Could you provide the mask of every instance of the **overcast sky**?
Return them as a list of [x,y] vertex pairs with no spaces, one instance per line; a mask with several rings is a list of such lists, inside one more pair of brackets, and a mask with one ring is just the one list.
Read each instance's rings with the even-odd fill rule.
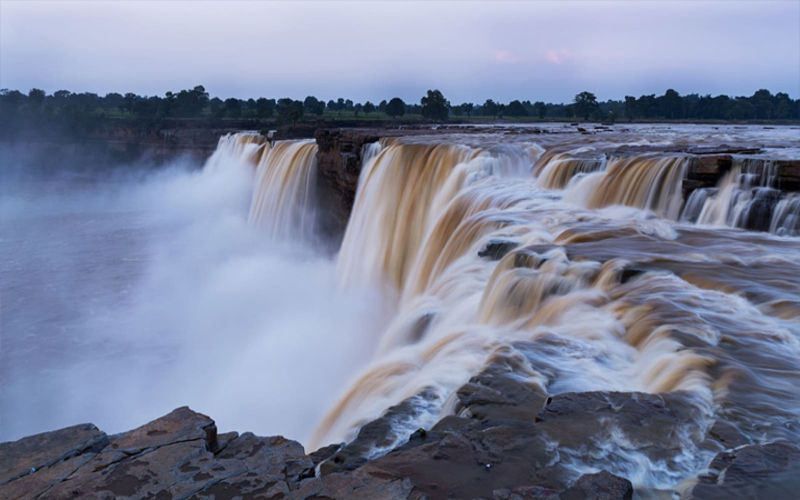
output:
[[566,102],[583,89],[593,91],[601,100],[652,93],[661,94],[669,87],[684,93],[747,95],[762,87],[800,97],[800,0],[771,1],[471,2],[365,2],[81,1],[38,1],[0,0],[0,88],[59,90],[159,94],[203,84],[212,96],[348,98],[377,101],[395,96],[416,102],[427,88],[439,88],[451,102],[523,99]]

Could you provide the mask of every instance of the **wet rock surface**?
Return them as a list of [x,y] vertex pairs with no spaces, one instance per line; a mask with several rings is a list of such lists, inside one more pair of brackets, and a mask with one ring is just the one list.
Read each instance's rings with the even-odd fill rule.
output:
[[719,453],[710,464],[707,472],[699,477],[696,485],[692,488],[687,497],[693,499],[765,498],[774,499],[797,498],[800,487],[800,448],[797,444],[786,441],[777,441],[771,443],[746,446]]
[[500,240],[496,239],[490,241],[478,252],[478,256],[490,260],[499,260],[508,253],[519,245],[518,242],[507,240]]
[[374,131],[360,131],[319,129],[314,134],[318,147],[317,199],[320,207],[319,226],[326,237],[332,240],[332,245],[336,246],[343,234],[352,208],[362,164],[362,150],[364,145],[376,141],[381,137]]
[[[732,432],[717,425],[707,431],[690,423],[700,421],[688,396],[681,393],[662,394],[598,392],[548,394],[545,382],[559,367],[531,364],[530,353],[546,354],[549,341],[521,342],[496,354],[483,370],[457,391],[454,412],[431,427],[402,435],[402,427],[395,424],[414,415],[420,406],[441,396],[427,390],[387,410],[381,417],[363,426],[357,438],[347,445],[333,444],[307,455],[299,443],[277,436],[269,437],[232,433],[219,434],[212,419],[183,407],[130,432],[109,436],[88,423],[0,444],[0,497],[7,498],[360,498],[630,499],[634,488],[627,475],[636,475],[634,455],[667,464],[684,454],[674,433],[688,433],[693,441],[719,452],[686,495],[690,498],[730,498],[738,495],[780,498],[800,487],[800,448],[788,441],[743,446]],[[580,460],[582,473],[572,465]],[[540,373],[542,383],[531,382]]]

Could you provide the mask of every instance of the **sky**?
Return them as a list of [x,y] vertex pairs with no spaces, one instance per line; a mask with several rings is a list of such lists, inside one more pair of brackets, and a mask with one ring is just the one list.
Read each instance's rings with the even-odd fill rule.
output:
[[513,100],[568,102],[583,89],[594,92],[600,100],[621,99],[626,95],[661,94],[669,88],[685,93],[747,95],[762,87],[800,99],[800,0],[768,1],[592,1],[438,2],[236,1],[138,1],[0,0],[0,88],[87,91],[103,94],[113,92],[158,95],[202,84],[213,97],[347,98],[375,102],[397,96],[414,103],[429,89],[438,88],[453,103]]

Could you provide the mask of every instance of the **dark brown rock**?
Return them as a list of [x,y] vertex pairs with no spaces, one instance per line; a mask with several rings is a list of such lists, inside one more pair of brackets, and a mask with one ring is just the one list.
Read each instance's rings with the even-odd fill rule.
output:
[[775,163],[777,182],[776,187],[784,191],[800,191],[800,160],[777,160]]
[[55,431],[43,433],[21,439],[14,442],[0,443],[0,485],[8,483],[23,476],[45,469],[59,462],[87,453],[97,452],[108,443],[108,436],[91,424],[83,424]]
[[314,134],[318,147],[318,167],[316,191],[320,214],[318,224],[323,236],[330,240],[332,247],[337,248],[345,229],[354,201],[362,164],[361,154],[364,145],[378,140],[380,136],[374,131],[365,131],[338,129],[319,129]]
[[398,429],[403,427],[397,425],[401,420],[413,420],[425,406],[431,402],[438,400],[437,394],[432,390],[424,390],[418,394],[386,410],[382,416],[364,425],[360,429],[356,438],[331,455],[328,459],[321,463],[319,471],[323,474],[352,470],[364,465],[376,450],[384,449],[389,450],[396,442],[403,442],[408,439],[408,435],[398,435]]
[[519,245],[518,242],[507,240],[491,240],[478,252],[478,256],[484,258],[491,260],[499,260],[508,253]]
[[785,499],[796,498],[800,489],[800,448],[797,444],[786,441],[777,441],[768,444],[752,445],[719,453],[710,464],[708,472],[698,478],[698,482],[686,496],[692,499],[716,499],[745,498]]
[[581,500],[589,498],[597,500],[630,500],[633,495],[633,488],[631,482],[626,479],[616,476],[605,471],[592,474],[586,474],[580,477],[576,483],[560,495],[561,500]]

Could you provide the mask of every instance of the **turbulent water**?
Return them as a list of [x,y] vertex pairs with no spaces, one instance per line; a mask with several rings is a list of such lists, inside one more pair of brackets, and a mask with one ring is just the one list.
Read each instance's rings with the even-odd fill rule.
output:
[[[628,476],[637,487],[672,488],[706,466],[712,455],[698,447],[697,436],[721,421],[756,442],[800,435],[800,197],[778,190],[770,160],[798,157],[797,129],[642,127],[589,137],[579,134],[477,131],[386,139],[366,147],[355,202],[339,252],[332,258],[314,253],[316,145],[310,141],[265,142],[257,133],[225,136],[202,172],[177,171],[123,186],[125,195],[72,214],[59,198],[5,199],[3,240],[4,278],[4,348],[2,409],[7,437],[104,415],[120,429],[183,402],[214,415],[221,425],[305,438],[306,448],[352,439],[359,426],[410,397],[414,415],[394,422],[401,437],[455,411],[454,391],[498,355],[521,352],[530,363],[518,377],[553,394],[591,390],[678,393],[697,410],[658,459],[627,451],[621,442],[594,443],[606,452],[607,469]],[[738,156],[716,186],[695,189],[686,197],[682,186],[690,161],[676,146],[724,144],[757,145],[760,162]],[[767,232],[740,230],[766,189],[772,199]],[[51,308],[50,285],[83,315],[67,322]],[[46,246],[62,241],[111,247],[75,256]],[[587,459],[564,450],[564,459],[580,471]],[[68,409],[60,419],[31,416],[53,408]],[[68,262],[40,262],[38,255],[60,255]],[[59,350],[74,358],[48,365]],[[79,193],[69,199],[93,199],[97,194]]]

